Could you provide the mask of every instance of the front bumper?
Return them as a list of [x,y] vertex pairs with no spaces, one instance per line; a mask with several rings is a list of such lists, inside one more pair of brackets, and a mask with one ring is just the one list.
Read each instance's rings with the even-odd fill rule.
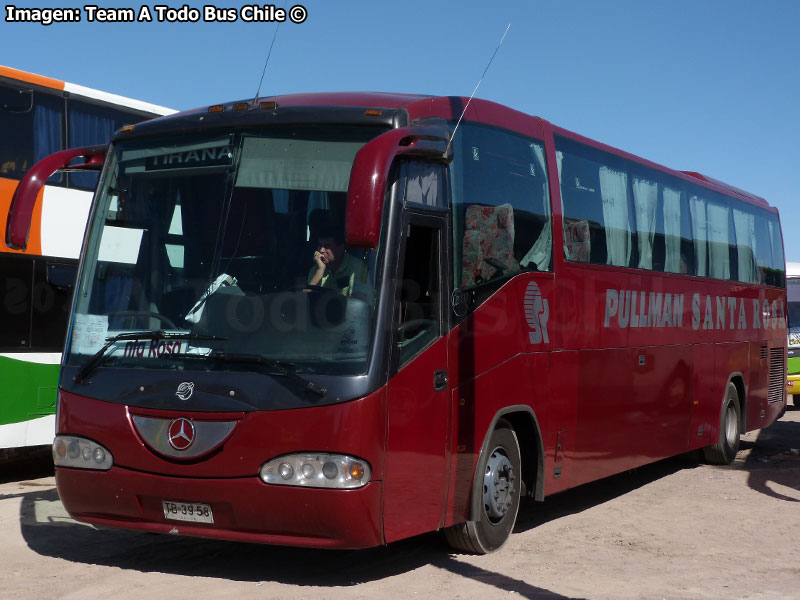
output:
[[[245,478],[184,478],[144,473],[115,466],[108,471],[95,471],[64,468],[56,468],[56,483],[65,508],[73,518],[88,523],[154,532],[280,545],[327,548],[363,548],[379,545],[383,542],[380,519],[381,481],[372,481],[362,488],[350,490],[335,490],[266,485],[255,475]],[[161,500],[211,504],[215,523],[209,524],[169,520],[164,517]]]

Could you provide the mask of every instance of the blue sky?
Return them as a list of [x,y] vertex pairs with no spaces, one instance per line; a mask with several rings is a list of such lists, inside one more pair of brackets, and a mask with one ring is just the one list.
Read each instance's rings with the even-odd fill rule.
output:
[[[800,262],[800,202],[796,199],[800,166],[800,3],[795,0],[571,0],[486,2],[438,0],[392,2],[349,0],[300,0],[309,15],[303,24],[280,24],[262,88],[262,94],[343,90],[390,91],[469,96],[508,23],[512,26],[477,95],[544,118],[561,126],[673,168],[698,171],[764,197],[781,211],[787,260]],[[87,23],[67,23],[46,26],[5,22],[5,10],[0,20],[0,64],[179,109],[254,96],[276,27],[275,23]],[[81,7],[87,2],[63,0],[59,2],[15,2],[17,7]],[[101,2],[100,6],[140,9],[142,2]],[[217,2],[217,8],[241,7],[245,3]],[[178,9],[184,2],[162,2]],[[278,0],[277,7],[295,5]],[[202,9],[203,2],[186,2]]]

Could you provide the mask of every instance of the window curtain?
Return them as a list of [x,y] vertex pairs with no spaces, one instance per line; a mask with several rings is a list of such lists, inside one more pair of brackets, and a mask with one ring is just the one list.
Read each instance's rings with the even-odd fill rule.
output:
[[633,177],[633,192],[639,253],[639,259],[638,268],[652,270],[653,262],[653,247],[656,224],[656,212],[658,197],[658,187],[656,183],[635,177]]
[[757,267],[755,263],[756,249],[755,222],[753,214],[734,208],[733,211],[734,223],[738,253],[738,276],[740,281],[754,283],[758,282],[757,275]]
[[[33,131],[34,153],[33,164],[53,153],[61,150],[61,110],[46,106],[42,103],[37,103],[34,112],[34,124]],[[48,178],[48,184],[60,183],[63,178],[62,173],[57,172]]]
[[[92,114],[73,108],[69,114],[69,147],[78,147],[105,144],[109,142],[116,128],[115,121],[111,118],[96,114]],[[98,173],[71,173],[70,178],[71,186],[92,189],[97,185]]]
[[665,271],[673,273],[686,273],[688,269],[688,264],[684,263],[683,270],[681,267],[681,192],[664,186],[662,191],[665,240]]
[[607,264],[618,266],[628,266],[631,252],[631,234],[629,226],[627,187],[627,174],[604,166],[599,171],[600,185],[606,236],[607,254]]
[[690,199],[690,209],[695,250],[696,264],[696,275],[704,277],[708,276],[707,267],[707,231],[706,202],[703,198],[693,195]]
[[[771,255],[772,255],[771,265],[773,269],[780,272],[784,272],[785,268],[785,261],[781,230],[776,216],[772,216],[768,222],[769,228],[769,233],[772,249]],[[776,285],[783,285],[782,281],[775,284]]]
[[61,112],[37,102],[34,113],[34,163],[55,152],[60,149],[61,135]]
[[707,205],[709,253],[710,262],[709,269],[709,275],[714,278],[726,280],[730,278],[729,230],[729,222],[728,207],[711,201]]

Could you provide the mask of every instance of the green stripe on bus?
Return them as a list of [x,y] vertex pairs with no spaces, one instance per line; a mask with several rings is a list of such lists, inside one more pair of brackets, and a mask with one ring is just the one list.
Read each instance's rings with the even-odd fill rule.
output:
[[0,425],[22,422],[35,418],[54,413],[56,404],[58,379],[60,364],[43,364],[19,360],[0,356],[0,381],[2,381],[2,391],[0,395]]
[[789,358],[787,362],[787,370],[788,374],[795,374],[800,373],[800,357],[793,358]]

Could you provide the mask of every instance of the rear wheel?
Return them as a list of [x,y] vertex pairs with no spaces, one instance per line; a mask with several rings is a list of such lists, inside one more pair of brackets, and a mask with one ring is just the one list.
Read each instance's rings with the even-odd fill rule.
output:
[[513,528],[519,507],[522,486],[520,449],[515,432],[506,421],[501,421],[490,437],[489,451],[482,457],[474,484],[472,494],[479,495],[481,504],[479,520],[459,524],[445,529],[444,534],[449,544],[457,550],[477,554],[486,554],[499,548],[506,542]]
[[718,441],[714,444],[703,448],[704,457],[710,464],[725,465],[732,463],[739,448],[741,431],[740,406],[738,392],[734,384],[729,382],[727,386],[725,398],[722,408],[720,419]]

